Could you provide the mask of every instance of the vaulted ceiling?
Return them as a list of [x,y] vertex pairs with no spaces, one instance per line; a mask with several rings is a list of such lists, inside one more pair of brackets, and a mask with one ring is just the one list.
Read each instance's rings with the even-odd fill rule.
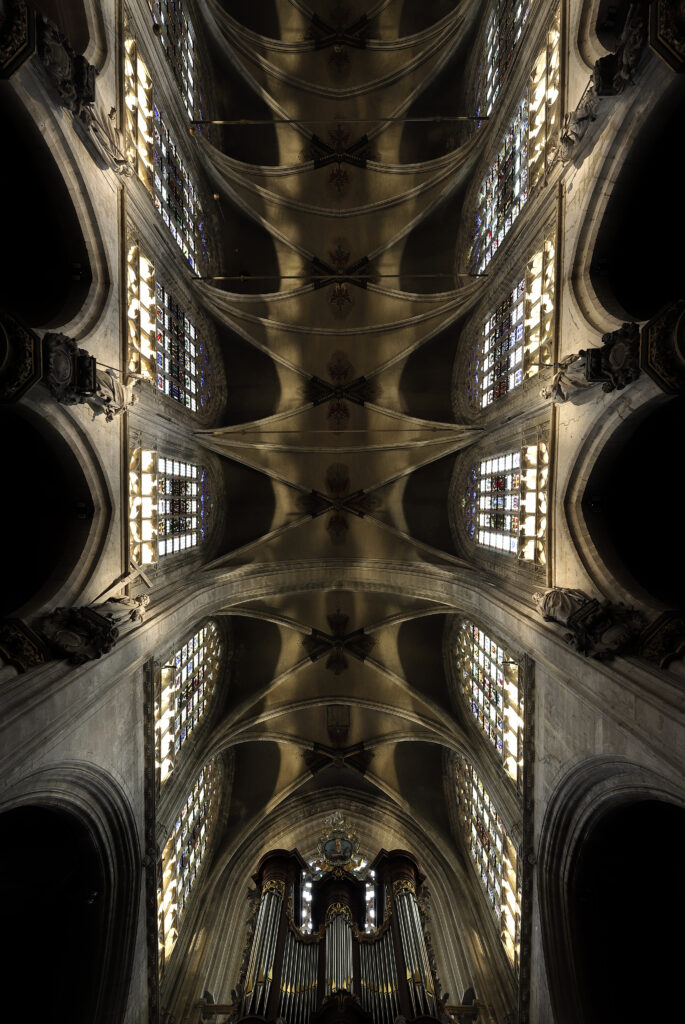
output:
[[[480,435],[480,427],[455,422],[450,402],[457,326],[483,293],[484,279],[457,273],[456,241],[464,196],[487,132],[468,121],[463,76],[477,7],[443,2],[260,0],[258,4],[205,2],[208,38],[216,68],[212,107],[205,117],[231,123],[207,128],[197,137],[223,225],[224,267],[197,286],[222,327],[260,352],[267,395],[253,416],[246,401],[225,427],[199,433],[199,441],[227,461],[226,486],[243,496],[226,504],[230,542],[207,572],[248,564],[392,561],[463,568],[450,527],[447,500],[456,457]],[[442,782],[444,752],[465,749],[465,733],[443,668],[443,635],[454,609],[437,601],[344,588],[332,568],[329,585],[231,607],[234,655],[228,704],[210,746],[235,751],[235,769],[228,835],[234,841],[294,794],[347,792],[389,798],[436,838],[450,833]],[[464,120],[435,121],[437,115],[464,115]]]

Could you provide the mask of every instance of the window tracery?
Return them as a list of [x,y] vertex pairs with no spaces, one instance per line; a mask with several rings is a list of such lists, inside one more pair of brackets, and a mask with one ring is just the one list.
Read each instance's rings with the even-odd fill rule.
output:
[[186,313],[157,275],[153,263],[143,255],[137,245],[131,245],[128,250],[127,285],[127,308],[129,371],[142,374],[146,379],[154,381],[159,391],[194,412],[205,405],[208,395],[208,357],[206,345]]
[[492,744],[508,775],[519,787],[522,783],[523,755],[524,702],[519,685],[519,666],[498,643],[472,622],[464,620],[459,628],[456,651],[462,690],[468,706],[479,727]]
[[498,153],[482,181],[475,217],[475,229],[471,255],[472,269],[480,274],[484,271],[509,232],[528,199],[531,190],[543,181],[551,161],[554,140],[559,119],[560,74],[559,15],[557,11],[545,44],[535,60],[527,88],[501,141]]
[[198,875],[217,814],[219,799],[219,777],[215,762],[211,762],[202,769],[187,798],[175,823],[173,831],[164,848],[158,870],[157,894],[159,970],[161,975],[176,943],[180,924],[191,892]]
[[161,455],[151,449],[137,448],[131,457],[129,472],[129,530],[131,557],[139,564],[155,564],[161,557],[193,548],[205,539],[209,515],[209,496],[206,470],[190,462]]
[[173,770],[174,762],[185,741],[202,718],[213,692],[218,673],[221,654],[221,647],[217,625],[210,619],[179,647],[163,665],[156,681],[155,694],[155,730],[156,764],[160,786],[164,783]]
[[153,22],[173,71],[174,77],[190,120],[200,115],[199,104],[199,90],[194,56],[195,52],[194,42],[195,36],[192,24],[180,0],[150,0]]
[[153,83],[134,38],[129,35],[125,41],[125,95],[127,135],[127,154],[139,177],[150,193],[156,208],[191,268],[197,273],[207,257],[204,220],[197,190],[155,99]]
[[521,883],[517,849],[507,832],[474,767],[462,756],[457,763],[457,794],[461,821],[471,857],[497,923],[501,939],[511,962],[518,972],[520,951]]
[[467,389],[471,402],[479,408],[485,408],[508,394],[526,380],[538,373],[540,365],[551,365],[553,359],[555,280],[555,238],[550,235],[526,263],[525,272],[512,290],[483,323],[481,336],[473,353],[467,373]]
[[549,452],[545,442],[539,441],[482,460],[470,470],[463,502],[467,535],[485,547],[515,555],[518,559],[540,565],[546,564],[545,544],[547,523],[547,487],[549,471]]
[[491,113],[503,80],[513,60],[515,48],[527,19],[529,11],[529,0],[495,0],[488,22],[486,32],[485,59],[485,78],[481,103],[487,116]]

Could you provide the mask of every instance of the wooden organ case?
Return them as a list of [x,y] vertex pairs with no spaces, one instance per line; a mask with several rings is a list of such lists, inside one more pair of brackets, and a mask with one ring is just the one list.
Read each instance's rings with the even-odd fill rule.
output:
[[[282,1021],[288,1024],[330,1024],[354,1020],[368,1024],[393,1024],[399,1016],[409,1021],[436,1020],[441,1014],[439,983],[432,968],[417,895],[423,877],[414,856],[404,850],[381,851],[366,871],[366,879],[373,877],[377,927],[366,931],[366,881],[349,865],[354,862],[336,836],[331,853],[304,892],[308,866],[297,851],[273,850],[263,857],[253,878],[259,893],[252,934],[238,991],[241,1002],[237,1019],[244,1021]],[[298,926],[305,894],[311,907],[311,932],[306,932]]]

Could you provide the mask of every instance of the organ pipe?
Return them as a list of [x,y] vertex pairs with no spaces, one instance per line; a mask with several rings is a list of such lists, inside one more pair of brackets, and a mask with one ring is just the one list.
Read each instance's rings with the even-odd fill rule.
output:
[[[247,1016],[275,1024],[277,1017],[287,1024],[331,1024],[328,1018],[322,1015],[335,999],[335,1021],[357,1018],[357,1024],[394,1024],[397,1017],[416,1018],[432,1017],[437,1022],[441,1007],[436,998],[436,989],[416,889],[424,879],[411,855],[403,851],[381,852],[372,865],[373,870],[360,878],[352,871],[338,868],[311,873],[297,851],[276,850],[266,855],[254,877],[260,893],[255,926],[245,960],[247,964],[241,1013],[234,1023]],[[376,929],[367,925],[367,887],[374,878],[377,906],[383,906],[384,920]],[[311,921],[305,932],[293,918],[293,908],[310,907]],[[308,897],[305,905],[300,896],[306,878]]]

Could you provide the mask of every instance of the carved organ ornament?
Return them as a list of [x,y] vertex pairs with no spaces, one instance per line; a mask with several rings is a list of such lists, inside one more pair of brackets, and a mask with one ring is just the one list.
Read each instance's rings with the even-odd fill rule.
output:
[[[341,813],[326,818],[318,849],[318,858],[307,864],[298,851],[272,850],[263,857],[253,877],[259,893],[234,1005],[234,1020],[281,1018],[291,1024],[306,1024],[310,1019],[323,1021],[335,1001],[338,1018],[393,1024],[397,1017],[438,1019],[443,1008],[429,936],[425,933],[423,909],[417,896],[424,878],[413,855],[403,850],[380,851],[369,866],[359,858],[359,841]],[[368,885],[374,889],[374,900],[379,912],[379,926],[365,929]],[[312,931],[299,927],[305,901]]]

